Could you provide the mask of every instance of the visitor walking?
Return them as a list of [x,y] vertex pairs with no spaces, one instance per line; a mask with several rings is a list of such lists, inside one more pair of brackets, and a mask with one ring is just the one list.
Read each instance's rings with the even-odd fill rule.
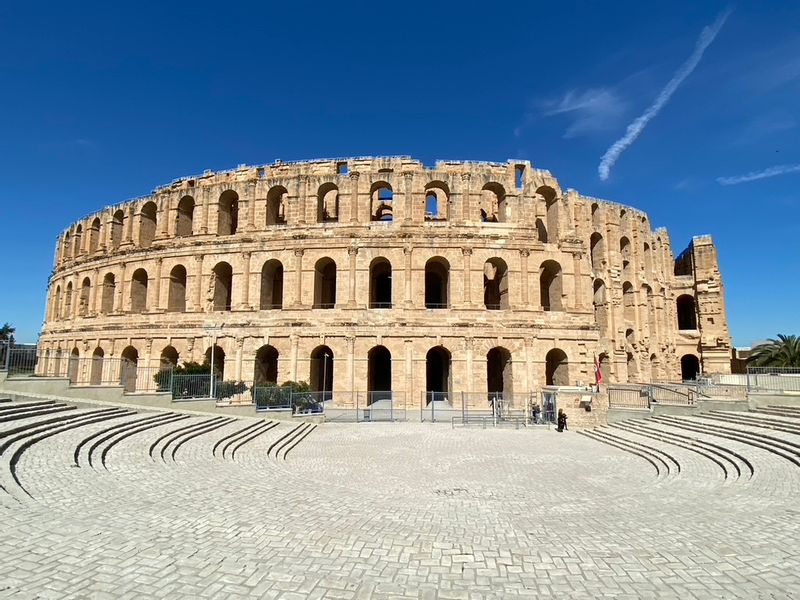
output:
[[564,413],[563,409],[558,409],[557,427],[557,431],[562,432],[567,429],[567,417],[566,413]]

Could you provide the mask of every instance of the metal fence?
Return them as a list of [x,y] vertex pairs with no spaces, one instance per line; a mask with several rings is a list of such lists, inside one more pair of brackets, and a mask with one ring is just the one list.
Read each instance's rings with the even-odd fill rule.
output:
[[3,370],[7,371],[8,377],[34,374],[37,367],[37,354],[35,345],[10,344],[6,344],[3,349]]
[[785,368],[771,367],[748,367],[746,376],[748,391],[767,393],[784,394],[800,393],[800,368],[784,367]]
[[646,386],[635,384],[616,384],[608,386],[609,404],[610,408],[650,409],[650,396]]

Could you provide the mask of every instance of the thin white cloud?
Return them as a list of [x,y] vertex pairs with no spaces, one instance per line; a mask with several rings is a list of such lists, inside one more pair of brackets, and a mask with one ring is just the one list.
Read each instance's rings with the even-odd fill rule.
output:
[[598,172],[601,180],[607,180],[611,169],[620,156],[639,136],[650,121],[657,116],[681,84],[695,69],[702,58],[705,51],[714,40],[718,34],[731,12],[730,8],[722,12],[717,18],[713,24],[704,28],[697,41],[693,53],[661,91],[652,105],[639,117],[629,125],[624,136],[615,142],[604,154],[598,167]]
[[775,166],[759,171],[752,172],[737,176],[723,177],[719,177],[715,180],[722,185],[734,185],[791,173],[800,172],[800,164],[782,165]]
[[605,87],[588,89],[582,92],[575,90],[570,90],[559,100],[546,103],[544,112],[544,116],[570,115],[573,119],[564,134],[564,138],[572,138],[607,130],[614,127],[624,116],[626,105],[615,90]]

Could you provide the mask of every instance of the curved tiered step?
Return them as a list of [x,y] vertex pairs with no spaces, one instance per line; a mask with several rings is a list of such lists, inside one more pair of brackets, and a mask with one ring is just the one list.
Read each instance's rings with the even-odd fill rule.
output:
[[779,416],[800,419],[800,408],[791,406],[768,405],[770,406],[758,408],[753,412],[759,413]]
[[[236,452],[242,447],[268,431],[278,426],[278,422],[270,422],[268,421],[262,426],[251,433],[241,438],[233,444],[230,454],[230,459],[235,460]],[[223,455],[224,457],[224,450]]]
[[182,415],[175,413],[167,413],[151,417],[147,417],[112,429],[104,435],[99,437],[89,448],[87,452],[87,460],[90,467],[94,468],[94,454],[104,443],[109,442],[100,451],[100,462],[103,468],[107,468],[105,462],[106,457],[109,451],[118,443],[129,437],[159,426],[169,424],[189,418],[188,415]]
[[775,419],[767,417],[753,416],[749,413],[739,413],[724,411],[713,411],[701,414],[704,419],[712,419],[737,424],[773,430],[791,434],[800,435],[800,423],[796,423],[779,419]]
[[171,445],[185,436],[190,435],[200,430],[202,433],[209,428],[225,425],[232,420],[228,417],[219,416],[207,419],[198,423],[195,422],[185,426],[167,432],[159,437],[150,445],[148,453],[151,459],[155,460],[154,453],[157,446],[161,443],[160,456],[162,461],[166,461],[165,454]]
[[609,438],[597,434],[596,430],[583,430],[576,432],[579,434],[599,442],[603,443],[642,458],[655,468],[657,478],[666,477],[669,473],[669,468],[661,457],[650,451],[637,447],[633,444],[623,444]]
[[236,419],[228,417],[226,420],[210,426],[204,429],[201,429],[182,437],[174,446],[171,453],[171,459],[175,462],[178,450],[185,444],[195,438],[226,426],[231,423],[236,421]]

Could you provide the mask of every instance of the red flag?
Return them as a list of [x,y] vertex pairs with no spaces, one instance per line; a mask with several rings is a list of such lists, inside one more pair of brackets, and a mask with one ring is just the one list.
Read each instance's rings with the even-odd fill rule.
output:
[[603,382],[603,377],[601,369],[598,361],[595,355],[594,358],[594,367],[596,384],[598,385]]

